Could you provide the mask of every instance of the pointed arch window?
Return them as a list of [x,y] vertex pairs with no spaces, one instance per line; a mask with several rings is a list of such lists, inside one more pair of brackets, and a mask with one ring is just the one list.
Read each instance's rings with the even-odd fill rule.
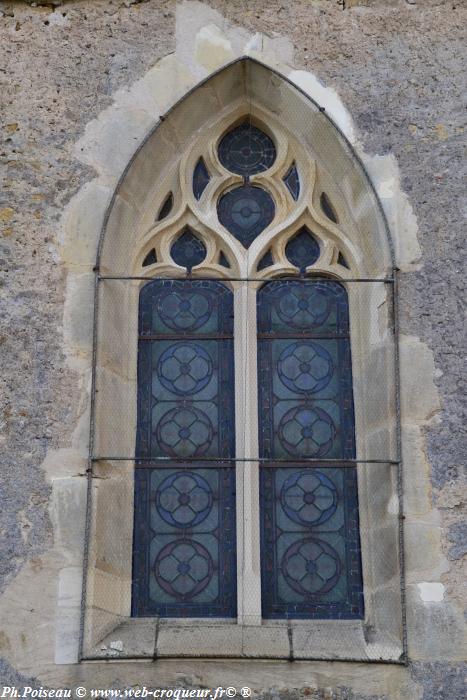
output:
[[111,656],[114,630],[129,643],[127,656],[236,656],[400,661],[403,653],[398,558],[400,551],[397,406],[391,253],[381,209],[357,158],[323,113],[278,76],[258,64],[241,62],[226,69],[240,93],[229,103],[221,73],[210,80],[227,104],[218,114],[212,114],[211,103],[193,91],[173,112],[183,132],[174,146],[170,114],[147,141],[154,155],[162,143],[168,158],[162,162],[140,155],[124,177],[125,197],[114,199],[101,249],[97,274],[97,330],[93,420],[90,533],[84,638],[85,657]]
[[[304,272],[320,258],[320,244],[305,224],[285,242],[285,257],[301,274],[300,280],[268,281],[257,290],[258,344],[258,433],[250,437],[258,442],[261,465],[259,494],[262,537],[255,543],[261,562],[261,605],[263,618],[358,618],[363,616],[363,594],[359,538],[356,470],[339,467],[337,459],[355,459],[355,432],[347,293],[339,282],[305,280]],[[234,462],[218,462],[235,458],[235,409],[233,293],[220,281],[151,281],[140,292],[138,370],[138,426],[136,451],[133,586],[133,614],[138,616],[183,617],[235,617],[237,606],[236,596],[235,477]],[[224,168],[242,176],[244,183],[220,196],[217,209],[219,222],[247,249],[275,218],[273,198],[264,188],[248,184],[249,177],[268,171],[277,157],[272,139],[249,121],[228,131],[219,142],[218,157]],[[171,242],[170,257],[189,274],[207,258],[206,244],[188,226]],[[165,465],[151,466],[151,460],[166,459]],[[324,460],[322,464],[306,464],[308,458]],[[194,182],[200,166],[201,157],[194,168]],[[287,177],[282,180],[290,190]]]

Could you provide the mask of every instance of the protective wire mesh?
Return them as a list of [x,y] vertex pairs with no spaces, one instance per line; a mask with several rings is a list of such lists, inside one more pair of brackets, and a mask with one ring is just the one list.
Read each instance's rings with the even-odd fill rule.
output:
[[[317,104],[273,71],[250,59],[229,66],[176,105],[147,139],[126,170],[110,208],[99,252],[96,293],[94,378],[81,658],[238,657],[404,662],[405,649],[397,331],[392,248],[384,218],[367,175],[351,147]],[[244,123],[246,118],[273,134],[278,155],[271,187],[283,225],[298,204],[281,180],[294,160],[299,180],[299,198],[308,196],[318,222],[322,215],[345,230],[348,247],[344,249],[333,231],[334,261],[326,264],[331,276],[345,276],[358,268],[366,279],[340,281],[348,299],[348,326],[307,333],[310,329],[258,333],[257,321],[264,310],[257,301],[269,278],[246,278],[239,270],[261,269],[262,276],[282,256],[281,285],[293,265],[274,240],[260,251],[253,240],[241,266],[235,246],[218,236],[217,196],[231,187],[232,177],[218,165],[212,147],[234,123]],[[205,329],[203,337],[168,331],[167,323],[143,341],[139,324],[139,292],[155,276],[182,285],[183,270],[174,266],[170,247],[187,225],[206,243],[205,273],[232,292],[234,329]],[[211,418],[227,395],[233,406],[223,413],[224,433],[234,430],[234,449],[201,449],[211,435],[201,412]],[[180,193],[180,178],[192,188],[193,169],[203,156],[210,179],[188,208]],[[231,386],[218,372],[218,395],[213,403],[205,368],[215,354],[234,370]],[[173,194],[173,207],[152,239],[150,232],[169,193]],[[152,398],[164,400],[177,428],[160,418]],[[150,448],[141,438],[143,386],[146,391],[146,419]],[[186,394],[190,380],[199,392],[199,402],[187,411]],[[302,276],[291,280],[305,289],[317,284],[317,278]],[[318,223],[313,230],[322,244],[329,232]],[[328,367],[345,365],[347,370],[337,380]],[[215,113],[232,114],[232,123],[215,122]],[[195,429],[203,437],[199,445],[187,446]],[[329,447],[338,433],[347,436],[336,449]],[[320,206],[323,192],[333,209]],[[320,165],[313,177],[309,159]],[[213,266],[221,258],[231,269]],[[330,386],[338,397],[331,408]],[[268,249],[271,258],[256,267]],[[149,370],[140,371],[144,353]],[[333,590],[341,596],[333,607]]]
[[[197,336],[201,356],[174,357],[172,348],[190,343],[184,335],[138,340],[138,301],[143,279],[103,279],[99,281],[94,406],[94,425],[82,658],[175,656],[301,658],[401,661],[403,651],[402,607],[401,596],[397,381],[392,282],[370,281],[344,282],[349,304],[349,338],[299,337],[301,345],[330,354],[332,343],[350,342],[355,442],[352,451],[329,457],[321,449],[328,427],[321,425],[324,436],[304,458],[305,451],[268,454],[260,446],[264,414],[258,402],[259,363],[258,344],[279,342],[282,361],[282,384],[309,381],[309,366],[280,344],[294,345],[296,338],[256,339],[259,283],[252,281],[217,281],[232,292],[235,321],[234,346],[235,384],[230,387],[235,403],[235,451],[200,455],[194,450],[143,452],[138,438],[138,393],[149,380],[156,398],[164,388],[153,379],[169,361],[169,379],[184,389],[189,363],[195,361],[196,382],[204,382],[203,355],[216,341],[211,337]],[[141,372],[137,346],[150,342],[155,360],[148,376]],[[152,613],[134,603],[144,588],[147,601],[152,595],[165,603]],[[340,600],[353,596],[354,608],[333,603],[331,588],[340,577]],[[316,371],[312,382],[323,382],[323,357],[315,353]],[[316,278],[294,278],[293,283],[308,289],[319,282]],[[173,533],[185,518],[182,540],[173,541]],[[165,281],[164,285],[189,285],[193,290],[193,280]],[[226,332],[215,351],[225,352]],[[174,404],[185,411],[182,394]],[[285,592],[287,605],[272,605],[280,601]],[[363,601],[357,593],[363,579]],[[329,601],[323,615],[322,599]],[[285,431],[280,424],[273,432]],[[177,424],[178,433],[187,428]]]

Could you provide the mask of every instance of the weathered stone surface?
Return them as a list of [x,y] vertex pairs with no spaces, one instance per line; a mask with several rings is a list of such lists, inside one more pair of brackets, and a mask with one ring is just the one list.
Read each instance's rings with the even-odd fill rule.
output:
[[[462,647],[459,558],[464,552],[465,528],[461,523],[460,472],[463,458],[461,298],[465,276],[463,215],[467,212],[463,180],[465,174],[460,143],[465,131],[462,97],[465,79],[461,61],[465,44],[466,7],[462,2],[387,0],[314,0],[270,1],[211,0],[203,4],[178,3],[178,13],[186,18],[179,28],[180,65],[173,56],[175,2],[168,0],[134,3],[129,0],[50,0],[46,3],[3,3],[0,14],[4,142],[2,150],[6,173],[0,203],[0,250],[5,276],[2,289],[1,374],[2,396],[2,505],[0,521],[2,587],[10,584],[2,607],[6,639],[1,638],[2,653],[12,662],[0,662],[0,679],[7,684],[114,686],[153,681],[155,672],[166,683],[217,685],[229,680],[252,685],[263,698],[455,699],[463,697],[462,667],[449,663]],[[406,357],[416,363],[419,354],[430,375],[404,376],[411,391],[403,410],[416,415],[417,428],[408,426],[409,512],[412,518],[406,540],[414,554],[409,600],[409,652],[418,661],[407,669],[343,664],[248,664],[168,661],[148,664],[53,666],[54,616],[57,607],[58,549],[47,562],[43,555],[53,544],[49,483],[82,473],[87,436],[86,390],[90,340],[89,284],[72,275],[68,289],[83,305],[82,316],[65,317],[66,346],[62,326],[67,267],[90,272],[96,241],[86,236],[102,217],[110,187],[86,195],[90,212],[80,220],[84,246],[70,246],[57,219],[84,183],[89,187],[98,173],[114,183],[132,152],[127,132],[139,124],[137,144],[160,110],[192,85],[190,61],[197,40],[200,63],[192,69],[197,79],[246,45],[260,55],[267,45],[275,60],[292,62],[296,71],[309,71],[335,90],[353,119],[356,142],[372,155],[394,155],[410,205],[397,214],[398,244],[410,237],[402,262],[400,309],[402,333],[413,338]],[[123,158],[109,135],[98,131],[98,117],[121,89],[117,102],[122,110],[138,101],[133,119],[120,119],[121,135],[126,142]],[[427,581],[429,568],[445,588],[443,601],[422,603],[418,584]],[[73,585],[67,581],[63,610],[76,607],[78,570],[73,559]],[[97,148],[92,153],[74,150],[89,124]],[[159,74],[177,64],[178,79],[160,90]],[[424,520],[433,500],[440,506],[440,521]],[[380,194],[384,200],[399,176],[391,171]],[[71,522],[66,540],[74,548],[80,535]],[[109,168],[99,170],[95,154],[104,155]],[[433,379],[441,396],[441,412],[432,386]],[[71,363],[70,344],[81,355]],[[418,549],[421,531],[427,558]],[[453,567],[448,571],[439,545]],[[417,222],[421,257],[414,237]],[[215,57],[205,50],[218,43]]]

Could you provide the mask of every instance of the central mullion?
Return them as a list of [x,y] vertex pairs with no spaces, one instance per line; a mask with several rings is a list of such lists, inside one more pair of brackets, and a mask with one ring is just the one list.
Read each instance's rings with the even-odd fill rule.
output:
[[234,343],[235,363],[236,455],[241,461],[236,462],[237,496],[237,532],[238,624],[255,625],[261,624],[261,578],[260,555],[259,491],[258,432],[257,399],[257,356],[256,333],[256,290],[246,282],[238,284],[234,293],[235,338]]

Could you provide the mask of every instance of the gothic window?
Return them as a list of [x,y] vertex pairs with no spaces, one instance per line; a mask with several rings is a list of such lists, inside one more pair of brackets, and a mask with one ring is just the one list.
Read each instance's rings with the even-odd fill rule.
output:
[[[356,471],[325,459],[355,459],[355,439],[347,291],[339,282],[306,280],[305,273],[320,257],[320,244],[308,227],[304,224],[285,241],[285,258],[298,272],[301,280],[269,281],[257,289],[258,347],[258,436],[260,471],[261,536],[262,608],[263,618],[359,618],[363,612]],[[138,616],[183,617],[233,617],[236,613],[235,462],[221,460],[235,459],[235,411],[233,294],[221,281],[188,281],[155,280],[145,285],[140,292],[138,370],[138,426],[136,452],[133,582],[133,614]],[[268,135],[247,121],[227,132],[220,141],[217,156],[225,169],[242,176],[243,184],[220,195],[217,206],[218,221],[247,249],[275,219],[274,200],[267,190],[249,183],[250,176],[268,171],[277,157],[274,143]],[[207,257],[206,243],[187,225],[171,242],[170,258],[190,275]],[[193,171],[193,193],[199,200],[210,178],[204,159],[200,156]],[[296,201],[299,193],[299,178],[295,161],[281,181]],[[256,269],[265,271],[273,262],[270,250],[263,255]],[[306,464],[308,458],[325,460],[319,465]],[[152,460],[166,460],[154,467]]]
[[[402,594],[399,582],[400,526],[400,473],[393,287],[393,258],[379,204],[360,162],[324,113],[287,82],[260,65],[241,61],[225,70],[234,94],[225,89],[221,72],[206,83],[206,92],[194,90],[154,130],[129,166],[110,207],[96,267],[96,330],[92,422],[89,530],[82,658],[191,656],[379,660],[399,662],[403,655]],[[226,102],[217,114],[211,106],[219,100]]]

